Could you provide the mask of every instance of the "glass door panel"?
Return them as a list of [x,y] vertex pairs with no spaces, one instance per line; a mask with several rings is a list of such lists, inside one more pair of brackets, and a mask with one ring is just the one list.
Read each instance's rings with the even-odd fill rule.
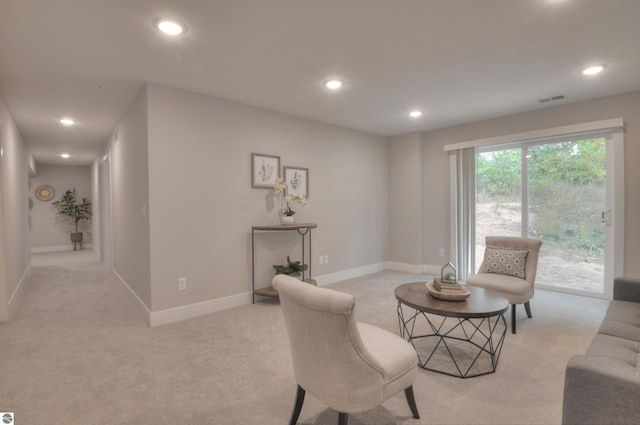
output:
[[531,237],[544,240],[540,256],[536,283],[550,286],[602,294],[604,290],[605,227],[601,220],[602,213],[606,208],[606,147],[604,139],[590,139],[581,141],[541,144],[527,147],[528,185],[528,232]]
[[583,291],[602,294],[604,290],[605,227],[601,219],[606,207],[606,139],[600,139],[531,144],[523,144],[516,148],[478,152],[476,159],[475,257],[473,268],[476,273],[483,259],[486,235],[534,237],[543,241],[538,266],[536,284],[567,289],[573,291]]
[[477,172],[476,185],[475,236],[475,264],[473,273],[477,272],[483,258],[485,246],[485,237],[498,235],[505,236],[522,236],[522,148],[477,153],[476,168]]

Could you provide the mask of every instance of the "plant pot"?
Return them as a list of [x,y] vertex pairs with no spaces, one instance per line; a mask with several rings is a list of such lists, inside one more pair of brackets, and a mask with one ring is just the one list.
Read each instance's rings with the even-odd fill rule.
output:
[[295,220],[293,216],[281,216],[281,224],[286,225],[290,225],[294,224]]
[[71,242],[73,243],[74,247],[73,251],[76,251],[77,245],[78,244],[79,244],[81,249],[83,249],[83,241],[82,243],[83,237],[83,233],[81,232],[71,232]]

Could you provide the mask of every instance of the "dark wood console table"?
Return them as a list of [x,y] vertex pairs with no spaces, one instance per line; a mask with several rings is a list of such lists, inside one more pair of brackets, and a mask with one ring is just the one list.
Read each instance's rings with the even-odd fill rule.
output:
[[[271,286],[264,288],[255,289],[255,231],[289,231],[296,230],[302,239],[302,264],[305,264],[305,235],[308,235],[308,245],[309,257],[308,268],[309,272],[308,279],[311,279],[312,264],[311,245],[311,229],[317,228],[317,224],[313,223],[300,223],[302,224],[252,226],[252,303],[255,303],[255,295],[270,297],[277,297],[278,293],[276,289]],[[305,281],[305,272],[303,269],[302,274],[302,280]]]

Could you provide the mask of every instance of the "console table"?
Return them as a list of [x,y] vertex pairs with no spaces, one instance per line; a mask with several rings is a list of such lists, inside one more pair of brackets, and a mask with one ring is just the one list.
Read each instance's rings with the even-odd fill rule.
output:
[[[308,242],[309,260],[308,265],[309,275],[309,279],[311,279],[312,260],[311,249],[311,230],[317,227],[317,224],[313,223],[302,223],[300,224],[252,226],[252,242],[251,246],[252,250],[252,303],[255,303],[255,295],[271,297],[277,297],[278,293],[276,289],[271,286],[257,289],[255,287],[255,231],[291,231],[295,230],[302,237],[302,264],[305,264],[305,235],[308,235]],[[305,281],[305,272],[303,269],[302,274],[302,280]]]

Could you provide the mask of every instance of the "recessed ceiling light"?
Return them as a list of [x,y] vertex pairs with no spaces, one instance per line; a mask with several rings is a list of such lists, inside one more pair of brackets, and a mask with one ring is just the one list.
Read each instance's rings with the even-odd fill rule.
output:
[[421,111],[416,110],[409,112],[409,116],[413,118],[417,118],[423,115],[423,112]]
[[324,85],[328,88],[334,90],[338,89],[344,86],[344,82],[339,80],[329,80],[324,83]]
[[70,157],[70,155],[66,153],[62,153],[60,156],[63,158],[65,158],[65,159]]
[[60,123],[66,126],[70,126],[75,124],[76,123],[73,119],[67,118],[62,118],[61,120],[60,118]]
[[158,18],[154,20],[154,26],[158,29],[164,33],[168,35],[175,36],[182,34],[186,31],[186,26],[182,23],[174,19]]
[[582,70],[582,74],[587,75],[595,75],[599,73],[605,69],[607,65],[598,65],[594,66],[588,67]]

